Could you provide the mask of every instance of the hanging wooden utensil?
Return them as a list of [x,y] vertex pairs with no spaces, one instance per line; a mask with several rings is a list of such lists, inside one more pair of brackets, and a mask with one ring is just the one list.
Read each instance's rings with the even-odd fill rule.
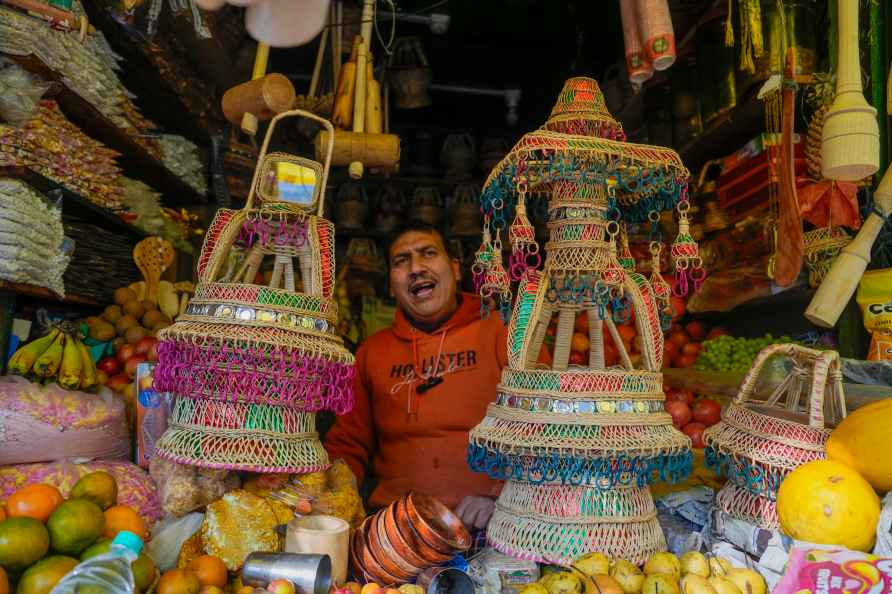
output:
[[816,325],[829,328],[835,325],[854,292],[871,258],[871,249],[886,220],[892,213],[892,168],[888,168],[874,195],[874,209],[864,222],[860,230],[853,241],[842,249],[811,301],[805,313],[805,317]]
[[296,95],[293,85],[286,76],[276,73],[266,74],[269,50],[269,46],[259,42],[257,49],[251,81],[240,84],[227,90],[222,99],[222,109],[227,120],[241,127],[242,131],[252,136],[256,135],[259,121],[265,121],[276,115],[292,108]]
[[159,282],[164,271],[173,263],[175,252],[171,243],[157,236],[151,236],[137,243],[133,250],[133,258],[135,263],[145,279],[146,287],[145,299],[158,304],[158,290]]
[[775,250],[774,282],[781,287],[793,284],[798,277],[803,264],[804,244],[802,225],[797,197],[793,140],[793,133],[795,109],[795,48],[787,48],[782,97],[783,106],[780,157],[780,185],[778,195],[778,203],[777,240]]

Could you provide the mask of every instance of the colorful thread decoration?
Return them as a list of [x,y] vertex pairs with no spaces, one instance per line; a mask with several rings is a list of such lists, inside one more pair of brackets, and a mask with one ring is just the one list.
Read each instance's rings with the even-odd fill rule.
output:
[[706,273],[699,255],[699,249],[697,243],[690,234],[690,226],[687,214],[691,206],[686,198],[677,205],[679,216],[678,234],[671,247],[671,257],[676,270],[673,294],[678,297],[686,297],[689,293],[698,291],[706,277]]

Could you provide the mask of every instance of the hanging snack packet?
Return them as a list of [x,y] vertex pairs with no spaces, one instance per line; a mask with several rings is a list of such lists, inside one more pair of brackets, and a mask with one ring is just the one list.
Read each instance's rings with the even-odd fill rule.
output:
[[851,593],[874,594],[884,594],[892,591],[892,559],[879,557],[845,549],[802,549],[795,546],[791,552],[784,575],[772,592],[776,594],[844,594]]
[[856,298],[862,313],[864,326],[872,335],[871,343],[867,360],[892,360],[892,268],[865,272],[859,284]]

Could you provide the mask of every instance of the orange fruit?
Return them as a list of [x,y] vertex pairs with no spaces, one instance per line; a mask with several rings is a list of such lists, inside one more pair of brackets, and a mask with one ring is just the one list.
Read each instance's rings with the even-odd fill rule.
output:
[[55,585],[70,571],[78,564],[78,559],[66,556],[56,555],[47,557],[30,566],[22,575],[17,584],[16,594],[49,594]]
[[75,556],[80,554],[99,539],[103,533],[105,520],[101,509],[90,500],[76,498],[63,502],[51,515],[47,523],[47,528],[50,534],[52,549],[58,553]]
[[584,334],[577,332],[573,334],[571,342],[571,351],[580,352],[587,352],[589,349],[589,341],[588,337]]
[[73,498],[81,497],[92,501],[102,509],[105,510],[117,503],[118,488],[114,477],[106,471],[95,471],[87,474],[83,476],[76,482],[71,491],[70,497]]
[[208,555],[202,555],[192,560],[187,568],[196,574],[202,586],[217,586],[222,588],[226,585],[228,578],[228,571],[222,560],[216,557]]
[[166,572],[162,575],[156,587],[155,594],[198,594],[201,588],[199,580],[195,573],[184,569],[174,569]]
[[126,530],[132,532],[141,538],[145,542],[147,535],[147,531],[145,523],[138,513],[131,507],[123,505],[116,505],[109,508],[104,512],[105,518],[105,530],[103,536],[106,538],[113,538],[122,530]]
[[64,500],[59,490],[50,485],[42,484],[32,484],[20,488],[9,497],[6,506],[8,517],[30,517],[45,523],[52,513]]
[[10,587],[8,578],[6,573],[1,566],[0,569],[0,594],[10,594]]

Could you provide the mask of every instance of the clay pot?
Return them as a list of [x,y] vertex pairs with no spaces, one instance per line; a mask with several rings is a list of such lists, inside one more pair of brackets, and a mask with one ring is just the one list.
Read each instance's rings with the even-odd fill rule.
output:
[[464,179],[470,177],[476,160],[476,146],[473,138],[468,132],[459,134],[451,134],[446,137],[441,150],[440,159],[446,170],[446,176],[455,179]]
[[432,73],[418,38],[414,37],[404,37],[396,40],[388,71],[388,79],[394,91],[395,107],[402,109],[411,109],[425,107],[431,104],[431,98],[429,92],[429,87],[432,77]]
[[409,217],[433,226],[438,226],[442,223],[443,213],[442,200],[438,188],[431,186],[419,186],[414,192],[413,197],[412,210]]
[[334,210],[334,219],[337,226],[347,229],[360,229],[364,227],[369,208],[367,195],[363,186],[358,183],[343,183],[339,189]]

